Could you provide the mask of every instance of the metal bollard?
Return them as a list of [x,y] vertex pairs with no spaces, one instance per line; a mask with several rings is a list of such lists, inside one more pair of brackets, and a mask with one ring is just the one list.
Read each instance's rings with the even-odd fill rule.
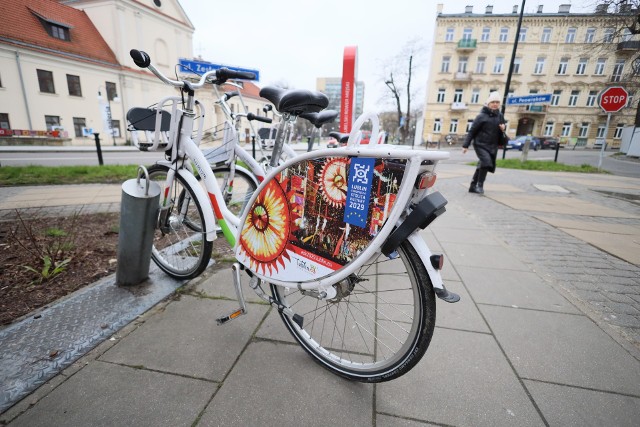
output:
[[[116,284],[126,286],[138,284],[148,278],[154,232],[159,206],[160,186],[154,182],[150,182],[148,172],[144,166],[139,166],[137,179],[128,180],[122,184],[121,210],[119,236],[117,254]],[[145,176],[145,183],[141,182],[141,171]]]

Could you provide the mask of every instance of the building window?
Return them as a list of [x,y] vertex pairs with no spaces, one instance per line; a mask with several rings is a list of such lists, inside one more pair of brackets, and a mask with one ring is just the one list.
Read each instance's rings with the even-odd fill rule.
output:
[[541,43],[550,43],[552,28],[548,27],[545,27],[543,30],[541,38]]
[[607,28],[604,30],[603,37],[603,43],[612,43],[613,41],[614,32],[615,32],[614,28]]
[[569,102],[568,106],[575,106],[577,105],[577,101],[580,93],[580,90],[572,90],[570,95]]
[[45,122],[47,130],[50,131],[56,126],[60,126],[60,117],[58,116],[53,116],[45,115]]
[[468,119],[467,121],[465,133],[466,132],[468,133],[470,131],[473,124],[473,119]]
[[502,73],[503,71],[503,62],[504,58],[502,57],[497,57],[493,68],[493,73]]
[[545,125],[544,136],[553,136],[554,130],[554,122],[550,121],[547,121]]
[[565,136],[566,137],[570,136],[571,132],[572,123],[570,122],[564,122],[562,127],[562,131],[561,136]]
[[568,64],[568,60],[570,60],[566,57],[562,57],[560,61],[557,74],[562,75],[566,74],[567,72]]
[[598,125],[597,133],[596,137],[599,138],[605,138],[606,132],[606,125],[603,123],[602,123]]
[[472,91],[471,99],[470,102],[475,104],[479,103],[480,90],[478,88],[474,88]]
[[502,27],[500,31],[499,40],[499,42],[507,42],[508,40],[508,34],[509,28],[507,27]]
[[520,73],[521,59],[520,57],[516,57],[515,59],[514,57],[514,64],[513,73],[518,74]]
[[40,88],[40,92],[45,93],[55,93],[53,74],[51,71],[37,69],[37,74]]
[[445,90],[444,88],[440,88],[438,91],[437,98],[437,103],[444,103],[445,101]]
[[587,98],[586,105],[587,107],[591,107],[595,106],[595,100],[596,102],[598,92],[594,90],[590,90],[588,95]]
[[606,62],[606,58],[598,58],[597,62],[595,66],[594,74],[597,75],[603,75],[604,73],[605,66]]
[[87,119],[83,118],[74,117],[73,120],[74,127],[75,137],[82,137],[83,135],[83,130],[86,126],[86,120]]
[[554,90],[554,91],[551,98],[551,105],[553,106],[557,106],[559,105],[560,97],[562,93],[562,90]]
[[579,75],[584,75],[586,72],[586,67],[588,62],[588,58],[580,58],[579,61],[576,71],[576,74]]
[[613,82],[617,82],[621,81],[622,78],[625,61],[624,59],[618,59],[615,64],[614,67],[611,80]]
[[485,71],[485,65],[486,57],[478,57],[477,61],[476,68],[475,72],[478,74],[483,74]]
[[465,40],[470,40],[472,37],[472,28],[464,28],[463,30],[463,34],[462,39]]
[[462,102],[463,96],[463,89],[455,89],[453,102],[458,103]]
[[577,29],[574,27],[572,27],[568,29],[565,40],[565,43],[574,43]]
[[121,136],[120,129],[120,121],[118,120],[112,120],[112,128],[113,136],[115,137],[119,137]]
[[522,28],[520,29],[519,38],[519,42],[525,42],[526,40],[527,28]]
[[590,125],[588,122],[582,122],[579,131],[579,137],[585,138],[588,137]]
[[543,72],[544,67],[545,59],[544,57],[538,57],[534,69],[534,74],[542,74]]
[[454,28],[452,27],[450,27],[446,29],[445,40],[445,42],[452,42],[454,39]]
[[436,133],[441,133],[442,123],[441,119],[437,118],[434,122],[433,132]]
[[466,73],[467,71],[468,57],[464,56],[461,56],[459,59],[458,68],[458,72],[462,73]]
[[452,119],[450,123],[450,126],[449,133],[457,133],[458,125],[458,119]]
[[80,82],[80,78],[79,76],[71,75],[67,74],[67,80],[69,95],[76,96],[82,96],[82,94]]
[[614,134],[613,138],[616,139],[621,139],[623,130],[625,125],[622,123],[618,123],[614,132]]
[[48,20],[43,17],[36,15],[47,32],[50,36],[60,40],[70,41],[69,27]]
[[481,41],[484,42],[488,42],[490,39],[490,32],[491,28],[489,27],[484,27],[482,31],[481,37]]
[[596,29],[594,28],[588,28],[586,31],[585,36],[584,43],[593,43],[595,37],[595,33]]
[[117,94],[116,84],[111,82],[105,82],[106,91],[107,93],[107,97],[109,101],[113,101],[118,95]]
[[0,129],[11,129],[9,119],[9,114],[7,113],[0,113]]
[[449,71],[450,60],[450,56],[444,56],[442,59],[441,68],[441,72],[446,73],[450,72]]

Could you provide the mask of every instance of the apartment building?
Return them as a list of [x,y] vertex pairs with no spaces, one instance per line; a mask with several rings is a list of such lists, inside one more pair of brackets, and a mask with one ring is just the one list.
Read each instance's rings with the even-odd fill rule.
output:
[[[341,106],[342,78],[340,77],[325,77],[316,79],[316,90],[326,94],[329,99],[329,105],[327,108],[340,112]],[[354,119],[360,116],[363,112],[364,88],[364,82],[360,81],[357,81],[354,97],[355,106],[354,111]],[[339,125],[336,121],[336,131]]]
[[[550,102],[516,106],[506,105],[505,117],[508,122],[507,133],[512,138],[522,135],[559,137],[564,144],[593,147],[605,140],[610,146],[619,147],[623,128],[634,124],[636,112],[632,82],[628,81],[633,65],[629,59],[640,49],[640,40],[630,33],[624,33],[618,38],[615,17],[601,7],[592,13],[571,13],[569,4],[561,5],[556,12],[547,12],[539,5],[536,13],[524,13],[520,30],[508,96],[518,96],[551,94]],[[461,141],[492,90],[504,94],[519,17],[518,5],[509,13],[493,13],[493,6],[489,6],[481,13],[475,13],[472,6],[467,6],[463,13],[443,14],[443,5],[439,3],[425,106],[423,140],[430,142],[443,141],[448,134]],[[606,127],[607,115],[598,107],[598,94],[609,86],[624,86],[630,91],[630,98],[626,108],[612,115],[609,127]],[[618,13],[634,13],[627,8]],[[603,50],[603,42],[611,47]]]

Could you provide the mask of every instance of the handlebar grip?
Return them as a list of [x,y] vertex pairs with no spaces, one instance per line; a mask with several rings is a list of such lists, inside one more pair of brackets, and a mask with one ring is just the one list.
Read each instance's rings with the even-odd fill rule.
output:
[[224,67],[216,70],[216,76],[219,81],[225,81],[229,79],[236,79],[255,80],[256,77],[254,73],[250,72],[244,72],[232,70]]
[[273,110],[273,106],[271,104],[267,104],[263,107],[263,111],[266,113]]
[[150,65],[151,61],[150,57],[146,52],[137,50],[138,49],[131,49],[130,51],[130,55],[137,66],[141,68],[146,68]]
[[228,100],[233,97],[239,95],[239,92],[237,91],[233,91],[231,92],[225,92],[225,96],[226,100]]
[[267,117],[259,116],[252,113],[248,113],[247,115],[247,119],[251,121],[251,120],[255,120],[266,123],[272,123],[272,119]]

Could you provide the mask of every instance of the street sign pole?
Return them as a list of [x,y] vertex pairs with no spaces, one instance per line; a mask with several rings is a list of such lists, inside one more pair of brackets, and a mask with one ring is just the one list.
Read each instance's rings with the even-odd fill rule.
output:
[[600,172],[602,164],[604,155],[605,147],[607,143],[607,136],[609,129],[610,121],[611,117],[611,113],[607,113],[607,119],[605,127],[605,135],[603,143],[601,147],[598,164],[598,169]]

